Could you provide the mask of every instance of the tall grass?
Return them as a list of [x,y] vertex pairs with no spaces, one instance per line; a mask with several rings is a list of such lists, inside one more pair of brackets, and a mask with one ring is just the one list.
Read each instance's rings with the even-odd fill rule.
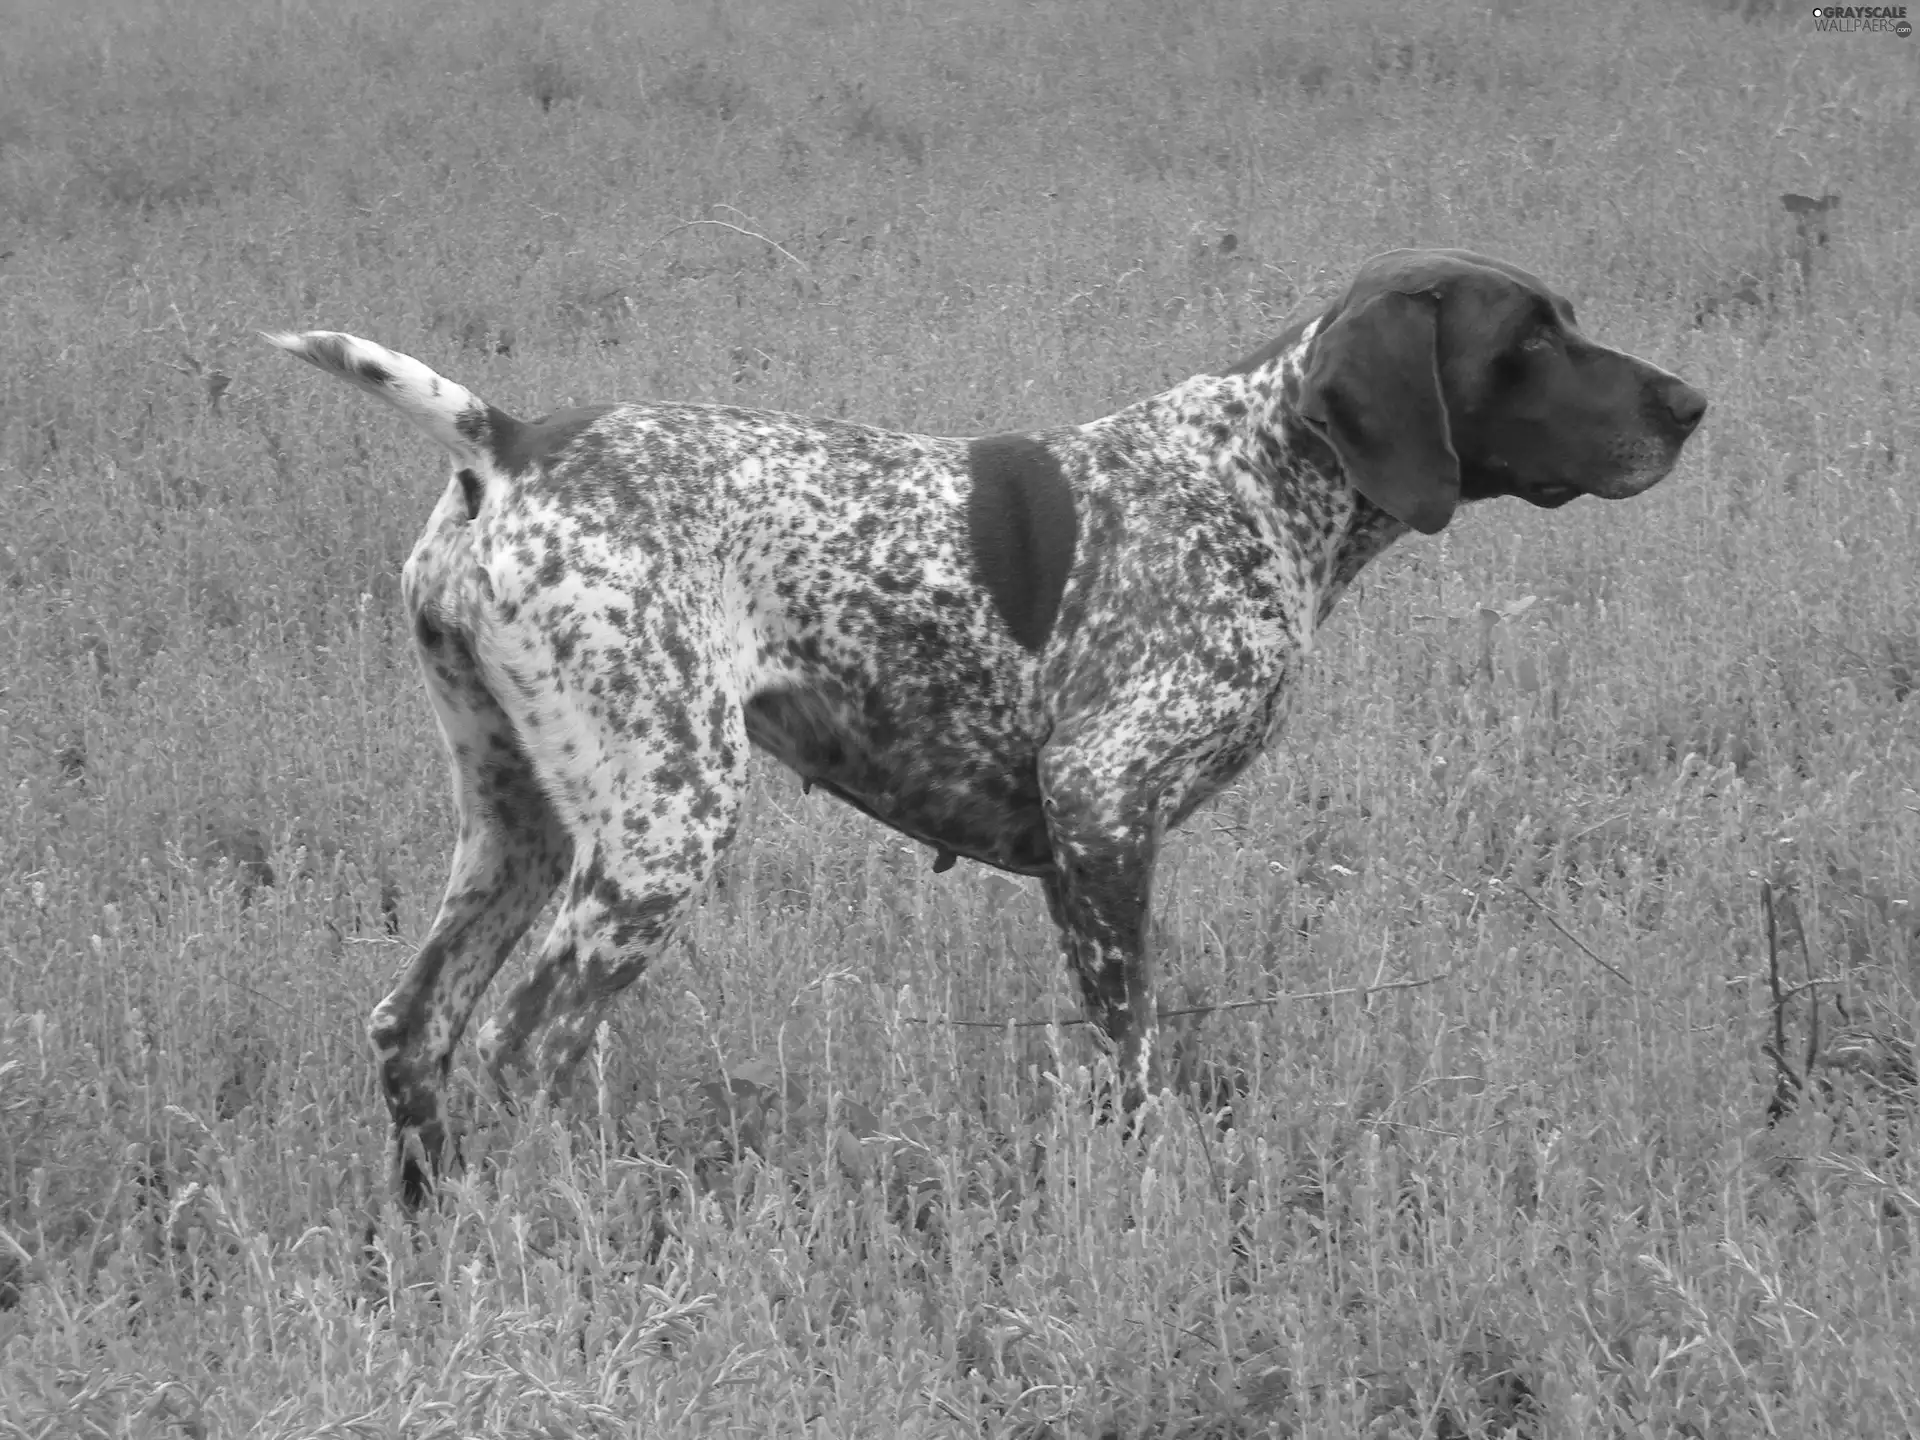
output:
[[[798,3],[124,5],[26,3],[0,52],[0,741],[8,782],[0,883],[0,1411],[23,1434],[1490,1435],[1898,1436],[1920,1428],[1920,1182],[1914,1164],[1920,498],[1915,497],[1920,145],[1914,41],[1812,34],[1801,10],[1506,0],[1489,7],[802,0]],[[256,327],[341,327],[413,352],[515,412],[623,396],[722,399],[954,434],[1083,419],[1248,351],[1378,249],[1461,244],[1522,261],[1570,293],[1592,333],[1679,369],[1715,404],[1680,473],[1634,505],[1484,506],[1378,562],[1325,639],[1282,749],[1175,842],[1159,888],[1164,1008],[1275,1001],[1169,1021],[1179,1078],[1140,1151],[1094,1122],[1092,1059],[1032,889],[970,866],[951,871],[767,767],[713,900],[608,1032],[570,1110],[501,1115],[456,1063],[468,1171],[415,1228],[394,1214],[363,1019],[431,918],[452,836],[442,761],[397,620],[397,570],[440,483],[434,457],[390,418],[265,350]],[[1808,287],[1797,284],[1783,190],[1845,197]],[[1776,1020],[1806,1093],[1769,1126]],[[1763,303],[1700,307],[1760,274]]]

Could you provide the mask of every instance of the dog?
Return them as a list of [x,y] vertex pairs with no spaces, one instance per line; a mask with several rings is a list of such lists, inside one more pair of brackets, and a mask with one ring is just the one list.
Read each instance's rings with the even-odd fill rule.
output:
[[1367,562],[1405,532],[1438,533],[1465,502],[1512,495],[1542,508],[1638,495],[1670,473],[1708,400],[1668,371],[1583,337],[1570,304],[1525,269],[1460,250],[1396,250],[1367,261],[1342,295],[1248,358],[1084,425],[963,440],[714,405],[636,403],[516,420],[412,359],[338,332],[267,335],[271,343],[388,402],[452,453],[453,474],[402,574],[415,649],[451,762],[459,829],[447,889],[428,936],[369,1026],[410,1204],[429,1191],[447,1140],[441,1094],[452,1051],[493,975],[557,887],[564,899],[532,971],[480,1033],[479,1051],[505,1094],[528,1067],[561,1093],[609,1004],[657,956],[734,835],[753,745],[843,801],[932,849],[936,871],[962,857],[1040,881],[1085,1010],[1113,1051],[1129,1113],[1149,1091],[1155,1012],[1146,941],[1151,879],[1164,836],[1250,765],[1280,728],[1293,678],[1335,603]]

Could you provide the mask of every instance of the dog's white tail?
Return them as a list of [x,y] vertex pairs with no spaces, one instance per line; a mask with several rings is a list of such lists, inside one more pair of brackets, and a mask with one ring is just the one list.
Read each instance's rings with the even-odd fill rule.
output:
[[414,358],[387,349],[371,341],[339,332],[312,331],[303,333],[261,333],[268,342],[392,405],[422,430],[449,450],[460,467],[493,466],[509,433],[519,429],[518,422]]

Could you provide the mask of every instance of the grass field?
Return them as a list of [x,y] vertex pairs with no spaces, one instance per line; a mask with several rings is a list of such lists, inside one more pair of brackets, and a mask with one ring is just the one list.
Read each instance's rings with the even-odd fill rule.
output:
[[[1497,0],[1490,6],[676,0],[547,4],[19,0],[0,51],[0,927],[0,1436],[1372,1436],[1897,1437],[1920,1434],[1920,1191],[1912,1044],[1920,1014],[1920,418],[1920,39],[1814,32],[1803,7]],[[445,772],[396,601],[398,568],[444,482],[439,455],[385,412],[260,345],[256,328],[339,327],[412,352],[516,414],[617,397],[727,400],[956,434],[1086,419],[1248,352],[1380,249],[1413,242],[1472,246],[1527,264],[1572,296],[1590,333],[1682,372],[1715,406],[1676,475],[1632,505],[1484,505],[1376,562],[1323,639],[1282,747],[1178,838],[1160,874],[1162,1004],[1168,1021],[1176,1080],[1139,1150],[1094,1121],[1094,1062],[1034,887],[932,858],[766,765],[716,895],[610,1027],[570,1108],[504,1115],[455,1061],[468,1168],[415,1227],[396,1213],[364,1020],[433,915],[452,836]],[[1780,194],[1841,195],[1817,247]]]

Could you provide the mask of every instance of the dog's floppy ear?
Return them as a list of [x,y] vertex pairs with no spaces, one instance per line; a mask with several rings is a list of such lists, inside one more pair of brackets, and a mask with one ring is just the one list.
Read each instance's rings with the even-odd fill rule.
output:
[[1355,487],[1374,504],[1425,535],[1445,528],[1460,500],[1461,476],[1439,379],[1437,349],[1437,296],[1386,291],[1367,297],[1338,315],[1315,339],[1304,373],[1299,413],[1330,443]]

